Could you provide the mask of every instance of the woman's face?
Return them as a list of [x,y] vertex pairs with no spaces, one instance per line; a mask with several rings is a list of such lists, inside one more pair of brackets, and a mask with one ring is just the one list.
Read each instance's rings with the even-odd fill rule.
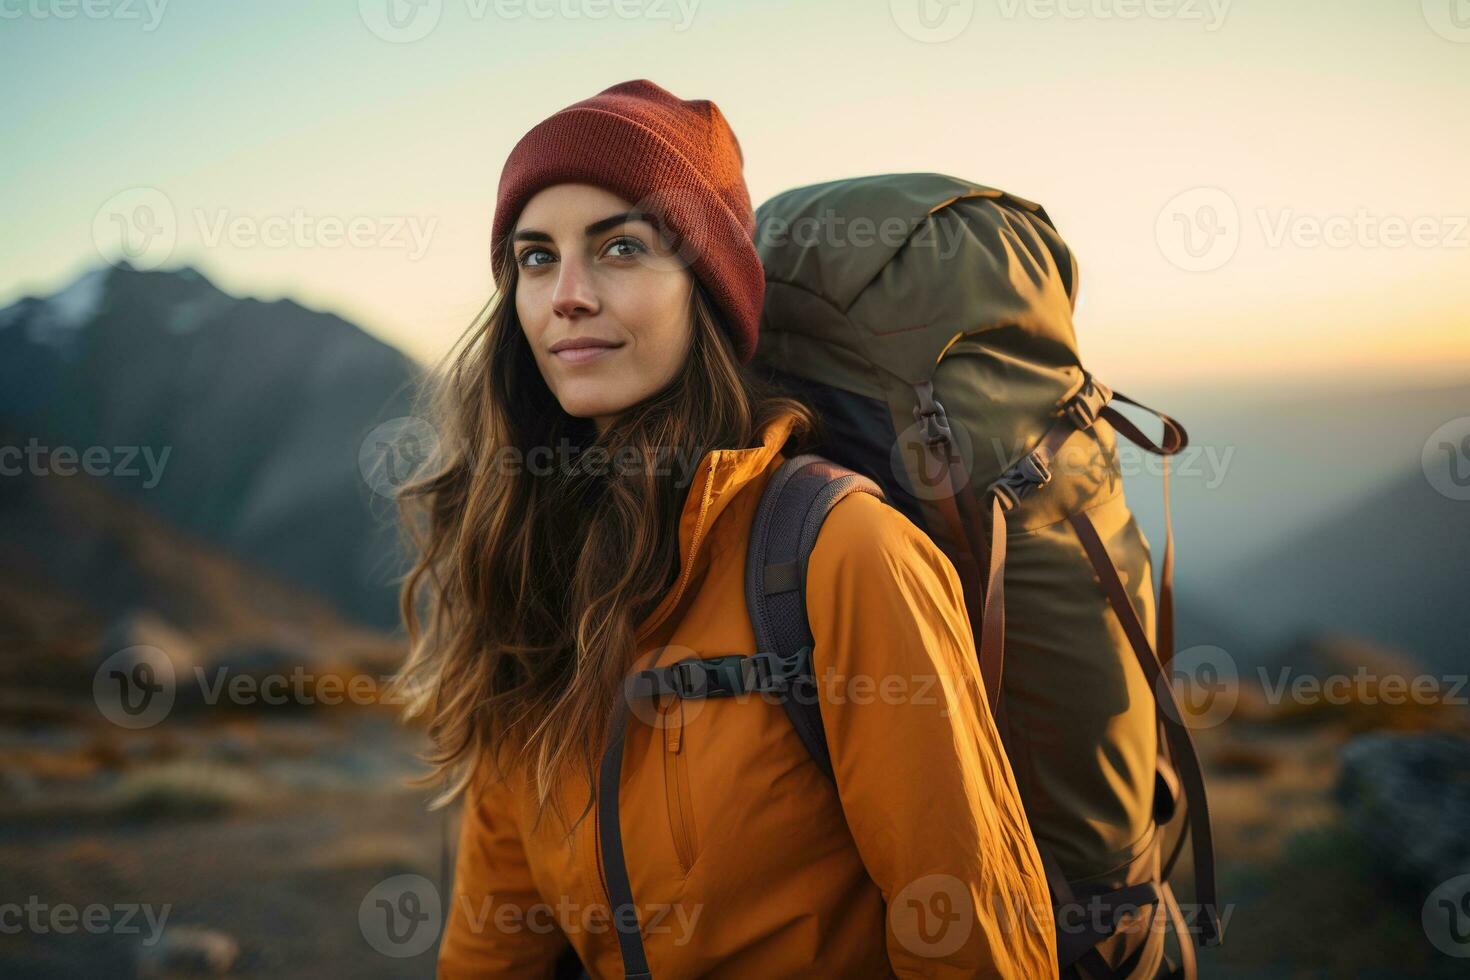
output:
[[[517,273],[516,312],[544,380],[568,415],[593,419],[600,433],[622,411],[654,394],[673,380],[686,358],[693,333],[691,310],[692,275],[673,247],[647,220],[630,215],[633,205],[608,190],[585,184],[558,184],[539,191],[523,208],[512,236]],[[561,344],[586,339],[605,346],[555,351]]]

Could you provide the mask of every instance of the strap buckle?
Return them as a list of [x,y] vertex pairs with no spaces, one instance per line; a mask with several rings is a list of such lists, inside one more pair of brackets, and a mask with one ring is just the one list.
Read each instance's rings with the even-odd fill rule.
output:
[[782,656],[772,651],[763,651],[746,658],[742,667],[748,667],[747,690],[764,691],[782,691],[806,669],[811,649],[809,644],[797,650],[788,656]]
[[761,691],[772,689],[772,682],[774,677],[772,657],[763,653],[742,658],[740,665],[742,685],[745,691]]
[[932,386],[926,384],[915,387],[920,401],[913,409],[914,419],[922,424],[924,440],[929,448],[952,441],[952,434],[944,407],[938,400],[933,398]]
[[635,693],[647,694],[666,691],[684,699],[717,698],[756,692],[774,692],[783,690],[805,669],[811,648],[807,645],[786,658],[766,650],[752,655],[731,654],[708,658],[689,658],[653,671],[645,671],[630,680]]
[[1065,403],[1062,410],[1078,431],[1085,431],[1093,425],[1112,397],[1112,391],[1089,374],[1085,374],[1082,388]]
[[726,696],[740,693],[742,688],[739,660],[745,659],[740,655],[729,655],[707,659],[691,658],[672,665],[670,672],[670,683],[676,695],[683,699],[694,699]]
[[994,493],[999,500],[1004,510],[1009,511],[1015,507],[1034,490],[1049,483],[1053,474],[1039,451],[1033,450],[1007,470],[987,488],[987,493]]

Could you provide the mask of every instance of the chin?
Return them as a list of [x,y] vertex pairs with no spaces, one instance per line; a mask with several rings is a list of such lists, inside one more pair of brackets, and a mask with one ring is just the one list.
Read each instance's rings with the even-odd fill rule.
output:
[[562,408],[567,414],[577,418],[590,419],[596,417],[618,414],[635,402],[634,400],[622,398],[612,398],[604,396],[588,397],[572,397],[558,398]]

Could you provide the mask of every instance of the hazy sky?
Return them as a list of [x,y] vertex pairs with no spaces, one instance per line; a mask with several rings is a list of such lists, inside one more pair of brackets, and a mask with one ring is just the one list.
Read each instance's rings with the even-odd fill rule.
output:
[[498,173],[515,140],[547,114],[622,80],[647,76],[682,97],[717,101],[741,140],[754,202],[800,184],[869,173],[932,170],[970,178],[1042,202],[1079,255],[1083,284],[1077,324],[1087,362],[1109,381],[1386,374],[1449,379],[1470,373],[1470,2],[1454,0],[929,0],[776,3],[751,0],[254,0],[248,3],[123,0],[0,0],[0,82],[4,91],[0,303],[54,289],[93,263],[119,234],[118,220],[164,231],[134,263],[197,266],[227,290],[333,310],[426,360],[447,349],[489,295],[487,241]]

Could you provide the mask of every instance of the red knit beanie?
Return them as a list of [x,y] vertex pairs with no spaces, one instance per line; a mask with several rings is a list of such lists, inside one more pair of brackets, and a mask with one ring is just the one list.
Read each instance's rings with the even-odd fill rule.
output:
[[621,83],[555,113],[530,130],[513,149],[501,174],[492,231],[492,267],[497,282],[504,284],[505,242],[526,202],[539,190],[558,183],[586,183],[607,188],[658,219],[664,229],[674,234],[679,253],[724,313],[740,362],[749,363],[756,348],[765,277],[754,244],[755,220],[743,174],[743,157],[739,143],[716,104],[706,100],[683,101],[645,78]]

